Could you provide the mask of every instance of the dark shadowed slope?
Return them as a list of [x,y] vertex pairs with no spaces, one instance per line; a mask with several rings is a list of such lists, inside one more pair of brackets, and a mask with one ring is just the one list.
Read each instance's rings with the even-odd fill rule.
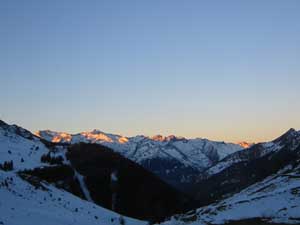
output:
[[[154,175],[135,163],[125,158],[106,147],[94,144],[86,144],[82,143],[70,146],[68,150],[67,157],[70,161],[72,165],[78,172],[84,176],[89,191],[92,199],[98,204],[108,208],[114,207],[116,211],[122,214],[138,218],[153,220],[158,221],[173,214],[187,210],[191,205],[191,200],[181,193],[177,191]],[[111,199],[113,194],[115,194],[114,200]]]

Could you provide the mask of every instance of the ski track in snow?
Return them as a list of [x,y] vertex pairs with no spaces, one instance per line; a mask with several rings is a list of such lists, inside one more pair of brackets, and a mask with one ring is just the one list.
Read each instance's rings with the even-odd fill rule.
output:
[[84,176],[83,176],[73,168],[74,172],[75,175],[79,182],[81,189],[83,192],[86,199],[90,202],[94,202],[92,198],[91,197],[90,193],[86,185],[84,180]]

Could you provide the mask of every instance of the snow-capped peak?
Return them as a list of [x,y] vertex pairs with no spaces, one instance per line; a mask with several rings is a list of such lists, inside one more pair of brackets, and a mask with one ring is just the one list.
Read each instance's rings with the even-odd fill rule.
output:
[[155,141],[162,142],[170,141],[179,140],[183,140],[186,138],[179,136],[171,135],[167,136],[163,136],[159,134],[160,135],[157,135],[150,137],[150,139]]
[[240,141],[242,142],[238,142],[237,144],[244,148],[248,148],[254,145],[256,143],[245,142],[247,141]]
[[46,130],[42,131],[38,131],[34,134],[37,136],[51,142],[58,143],[70,143],[72,138],[72,135],[65,132],[58,132],[49,130]]
[[47,130],[41,131],[36,132],[36,135],[43,138],[48,141],[58,143],[76,143],[80,142],[97,143],[116,143],[123,144],[127,142],[129,142],[128,141],[127,137],[122,136],[118,135],[110,134],[105,133],[97,129],[95,129],[91,131],[87,131],[76,134],[71,134],[64,132],[59,132]]
[[18,135],[25,138],[34,139],[38,139],[38,138],[34,136],[31,132],[25,129],[14,124],[15,125],[10,125],[1,120],[0,121],[0,129],[4,131],[8,132],[12,134]]
[[288,141],[296,137],[299,137],[300,135],[300,131],[296,131],[294,128],[290,128],[289,130],[279,137],[272,142],[283,142]]

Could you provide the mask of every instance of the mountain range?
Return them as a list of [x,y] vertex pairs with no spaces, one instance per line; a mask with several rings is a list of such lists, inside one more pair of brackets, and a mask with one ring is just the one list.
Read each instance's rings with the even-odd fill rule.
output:
[[149,137],[141,135],[133,137],[125,137],[120,135],[110,134],[98,130],[94,130],[90,132],[84,132],[77,134],[70,134],[63,132],[58,132],[47,130],[36,132],[36,135],[50,142],[67,144],[84,143],[89,143],[100,144],[110,148],[127,158],[139,164],[148,170],[154,173],[170,184],[183,191],[190,186],[198,179],[200,173],[214,165],[228,155],[243,149],[245,146],[249,146],[250,144],[243,142],[239,144],[212,141],[205,139],[198,138],[194,139],[187,139],[183,137],[177,137],[173,135],[165,137],[160,135]]
[[96,130],[73,135],[65,133],[49,131],[40,131],[34,134],[23,128],[0,121],[0,225],[39,224],[51,225],[76,224],[129,224],[136,225],[162,223],[167,225],[190,224],[300,224],[300,131],[292,129],[272,141],[254,144],[236,144],[212,141],[205,139],[189,139],[173,136],[164,137],[159,135],[154,137],[139,136],[131,137],[109,134]]

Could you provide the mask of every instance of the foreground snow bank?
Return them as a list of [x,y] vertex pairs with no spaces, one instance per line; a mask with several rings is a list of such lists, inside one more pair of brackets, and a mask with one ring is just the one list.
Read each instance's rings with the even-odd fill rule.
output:
[[231,221],[236,221],[250,219],[255,219],[259,218],[264,219],[271,223],[279,223],[300,224],[300,164],[296,167],[288,166],[277,174],[269,177],[264,180],[253,185],[229,198],[208,206],[200,208],[188,214],[176,216],[169,221],[165,222],[164,225],[176,225],[187,224],[191,225],[212,224],[222,224]]
[[97,225],[118,225],[122,223],[121,220],[125,220],[125,225],[146,225],[147,222],[137,220],[132,218],[122,217],[118,214],[100,207],[90,202],[85,201],[67,192],[63,191],[45,183],[40,183],[42,184],[35,187],[23,180],[13,172],[6,172],[0,171],[0,225],[30,225],[34,224],[53,225],[69,225],[73,224],[80,225]]

